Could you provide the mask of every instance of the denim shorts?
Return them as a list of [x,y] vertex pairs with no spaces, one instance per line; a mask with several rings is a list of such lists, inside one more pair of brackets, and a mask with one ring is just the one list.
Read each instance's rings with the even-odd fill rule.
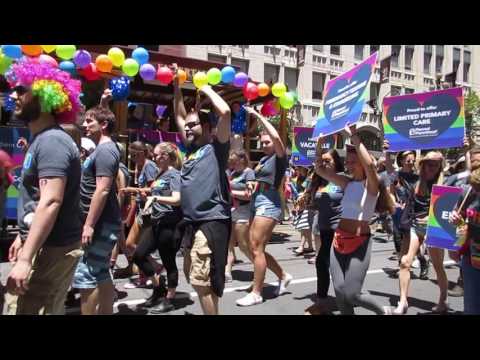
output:
[[250,215],[251,218],[258,216],[271,218],[279,222],[282,220],[281,217],[282,213],[281,206],[281,202],[280,195],[278,191],[273,189],[257,192],[253,196],[253,198],[251,202]]
[[96,288],[98,284],[112,279],[110,271],[110,259],[111,253],[120,236],[121,226],[120,224],[103,223],[100,227],[96,227],[91,244],[84,250],[84,254],[78,264],[75,273],[72,287],[82,289],[87,289]]
[[427,224],[425,223],[418,223],[418,222],[414,220],[412,223],[411,230],[411,234],[418,236],[416,237],[422,236],[424,240],[425,239],[427,230]]

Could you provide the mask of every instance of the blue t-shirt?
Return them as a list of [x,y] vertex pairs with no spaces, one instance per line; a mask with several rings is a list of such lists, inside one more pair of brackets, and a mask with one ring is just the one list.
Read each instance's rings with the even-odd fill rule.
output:
[[[231,177],[230,186],[232,190],[245,191],[246,189],[246,185],[248,181],[255,181],[255,174],[253,170],[249,168],[245,168],[242,172],[235,172],[235,171],[230,174]],[[246,205],[250,203],[250,201],[248,200],[238,200],[239,204],[242,205]]]
[[[152,195],[161,196],[171,196],[174,191],[180,193],[180,173],[178,170],[171,168],[173,169],[169,169],[163,173],[153,182],[152,187]],[[180,218],[181,214],[180,208],[177,206],[173,206],[165,204],[158,202],[153,202],[153,209],[151,216],[152,220],[159,220],[167,217],[171,218],[173,217]]]
[[315,194],[314,201],[314,206],[318,211],[318,225],[320,230],[332,230],[336,229],[340,220],[342,211],[341,202],[344,194],[342,188],[332,183],[328,183],[325,187],[320,187]]
[[288,165],[287,156],[280,158],[275,154],[272,155],[263,157],[258,164],[255,170],[256,181],[263,182],[273,186],[276,189],[278,189],[285,174]]

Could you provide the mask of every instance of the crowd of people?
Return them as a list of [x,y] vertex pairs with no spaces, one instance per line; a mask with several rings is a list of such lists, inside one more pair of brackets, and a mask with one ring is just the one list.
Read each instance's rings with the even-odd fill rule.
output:
[[[124,286],[130,288],[151,284],[153,292],[141,305],[155,315],[174,310],[179,277],[177,254],[182,253],[185,278],[195,291],[204,314],[220,314],[219,303],[226,284],[232,280],[236,245],[252,264],[254,277],[247,294],[235,301],[238,306],[253,306],[264,302],[262,294],[267,268],[278,278],[275,295],[283,295],[293,278],[266,249],[276,225],[283,221],[285,210],[300,233],[300,246],[294,250],[296,255],[313,254],[308,261],[315,265],[317,278],[316,303],[306,310],[306,314],[324,314],[333,311],[327,295],[332,281],[337,307],[341,314],[352,315],[355,307],[363,307],[377,314],[403,314],[407,312],[411,269],[417,257],[421,267],[420,278],[427,279],[430,261],[436,273],[440,296],[432,312],[445,314],[449,309],[447,296],[464,296],[464,314],[480,314],[480,216],[480,149],[465,144],[464,163],[458,162],[454,168],[447,168],[441,151],[431,151],[422,156],[413,151],[391,154],[388,142],[384,144],[384,159],[377,160],[368,152],[354,126],[344,128],[344,134],[349,140],[344,161],[335,149],[324,150],[322,137],[318,139],[315,162],[312,167],[289,170],[286,147],[275,127],[252,107],[245,105],[242,109],[262,128],[259,138],[264,155],[253,169],[242,145],[232,148],[232,109],[208,84],[199,89],[196,105],[187,111],[177,77],[173,81],[175,123],[186,151],[184,158],[175,144],[164,141],[151,148],[141,141],[130,143],[128,153],[135,166],[133,173],[126,167],[126,148],[112,139],[116,121],[109,107],[111,93],[106,89],[99,104],[84,113],[80,129],[61,120],[66,106],[47,106],[44,94],[33,90],[42,77],[44,64],[27,64],[31,75],[28,79],[18,76],[9,77],[16,105],[15,116],[24,121],[32,136],[27,148],[19,185],[18,224],[20,230],[9,251],[9,260],[13,265],[5,285],[5,300],[8,314],[64,314],[66,299],[79,292],[82,315],[112,314],[116,294],[113,277],[136,277]],[[456,291],[450,292],[444,266],[444,250],[425,246],[426,228],[433,184],[455,185],[463,189],[463,197],[449,219],[463,229],[466,240],[460,251],[448,253],[461,267]],[[399,301],[397,307],[386,306],[362,291],[372,252],[372,224],[375,219],[386,222],[385,230],[393,237],[399,268]],[[0,152],[0,185],[3,189],[11,183],[11,160]],[[118,254],[126,255],[128,266],[118,269]],[[201,104],[209,104],[215,118],[200,110]],[[62,88],[68,98],[71,86]],[[157,251],[162,264],[153,256]]]

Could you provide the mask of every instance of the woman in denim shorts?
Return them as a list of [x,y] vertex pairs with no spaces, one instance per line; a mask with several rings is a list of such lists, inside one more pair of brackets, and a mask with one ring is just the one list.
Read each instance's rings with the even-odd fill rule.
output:
[[251,208],[250,235],[249,242],[254,265],[254,281],[251,293],[236,301],[238,306],[249,306],[262,303],[263,299],[261,295],[267,267],[275,273],[279,279],[276,291],[277,296],[283,293],[293,277],[283,270],[275,259],[265,251],[265,246],[270,239],[275,225],[281,221],[281,200],[279,191],[288,163],[285,148],[278,133],[272,125],[257,112],[249,107],[245,106],[245,110],[259,120],[265,130],[261,135],[260,139],[265,155],[260,161],[255,170],[255,182],[247,182],[247,192],[252,194]]

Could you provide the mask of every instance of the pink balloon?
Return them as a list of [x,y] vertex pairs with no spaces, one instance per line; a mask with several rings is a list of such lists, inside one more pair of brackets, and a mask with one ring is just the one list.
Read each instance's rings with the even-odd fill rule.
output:
[[50,64],[55,67],[58,67],[58,63],[57,62],[54,58],[50,56],[45,54],[41,54],[39,57],[39,62],[42,63],[46,63]]

